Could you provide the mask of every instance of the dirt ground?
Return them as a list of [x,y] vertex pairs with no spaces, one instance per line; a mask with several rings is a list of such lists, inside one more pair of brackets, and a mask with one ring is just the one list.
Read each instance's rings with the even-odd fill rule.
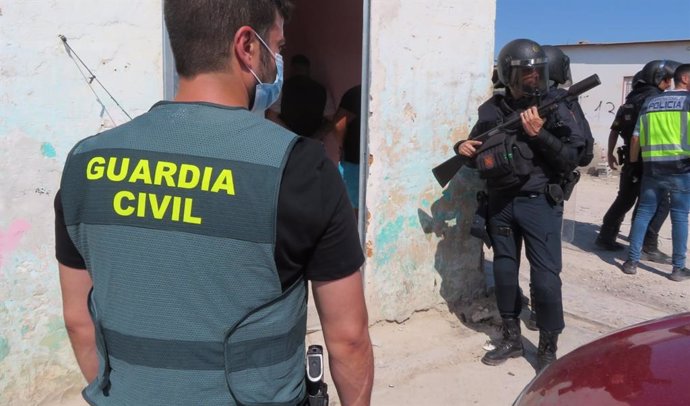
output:
[[[488,340],[499,335],[492,326],[470,326],[460,321],[455,315],[441,309],[417,313],[403,324],[379,323],[371,328],[376,364],[375,385],[372,404],[384,406],[407,405],[510,405],[535,374],[538,333],[522,328],[527,355],[496,367],[485,366],[480,361]],[[619,267],[625,259],[626,251],[612,252],[598,250],[594,243],[603,215],[617,194],[618,178],[615,173],[607,178],[584,175],[565,213],[564,238],[570,242],[563,243],[563,291],[566,327],[560,338],[558,356],[562,355],[608,332],[643,321],[675,313],[690,311],[690,282],[674,282],[667,279],[672,266],[643,262],[634,276],[623,274]],[[660,249],[671,254],[671,225],[668,219],[660,233]],[[626,245],[630,224],[630,214],[623,225],[619,240]],[[523,269],[520,282],[524,290],[529,284],[529,275]],[[491,266],[492,252],[486,249],[487,268]],[[330,405],[339,405],[335,395],[335,388],[330,388],[333,395]],[[321,342],[317,332],[308,337],[312,342]]]
[[[417,313],[402,324],[381,322],[370,328],[375,354],[376,376],[372,404],[383,406],[410,405],[510,405],[527,383],[535,376],[537,333],[523,328],[526,357],[511,360],[497,367],[484,366],[480,361],[488,341],[497,335],[497,330],[489,325],[468,325],[443,308]],[[672,266],[643,262],[634,276],[623,274],[619,268],[625,257],[625,251],[614,253],[598,250],[593,243],[603,216],[617,193],[618,178],[615,174],[605,179],[584,175],[565,211],[565,239],[570,241],[563,244],[563,293],[566,316],[566,328],[559,341],[559,356],[610,331],[646,320],[689,310],[690,282],[673,282],[667,279]],[[660,249],[671,254],[671,226],[668,220],[660,233]],[[327,376],[332,405],[340,405],[332,380]],[[323,343],[318,329],[307,336],[308,343]],[[625,243],[630,224],[628,215],[621,231],[621,241]],[[528,287],[528,272],[521,272],[521,286]],[[71,399],[61,404],[72,406],[83,405],[82,401]],[[492,253],[486,249],[487,271],[490,271]]]

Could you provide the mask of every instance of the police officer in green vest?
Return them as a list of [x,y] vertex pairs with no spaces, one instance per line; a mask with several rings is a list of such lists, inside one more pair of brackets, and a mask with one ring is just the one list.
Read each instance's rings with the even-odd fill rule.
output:
[[[627,212],[636,206],[640,191],[640,185],[641,165],[632,163],[630,151],[631,138],[641,109],[646,99],[660,94],[670,88],[674,70],[680,63],[670,60],[654,60],[645,64],[641,71],[635,74],[632,83],[633,89],[626,97],[624,104],[619,107],[612,125],[608,140],[608,162],[611,169],[616,169],[616,165],[622,165],[620,175],[618,194],[604,216],[600,231],[595,241],[596,246],[611,251],[621,250],[625,247],[616,241],[623,221]],[[663,252],[659,250],[658,233],[669,213],[669,204],[668,199],[664,199],[659,204],[646,232],[642,253],[643,259],[659,263],[668,263],[670,258]],[[613,155],[619,136],[623,141],[624,145],[618,148],[618,159]],[[636,214],[637,209],[633,209],[633,218]]]
[[627,260],[621,268],[625,274],[635,274],[640,259],[644,233],[659,203],[670,193],[673,249],[672,261],[673,267],[669,279],[679,281],[690,279],[690,271],[685,267],[688,235],[688,216],[690,206],[690,64],[684,64],[675,69],[674,77],[675,89],[651,98],[646,101],[642,109],[632,138],[631,153],[631,161],[635,162],[640,151],[644,169],[642,178],[639,207],[630,232],[630,246]]
[[282,81],[283,24],[292,8],[288,0],[165,0],[165,19],[180,81],[175,101],[156,103],[149,112],[117,128],[80,141],[68,155],[56,200],[56,248],[67,330],[79,365],[89,384],[82,393],[90,405],[302,405],[305,401],[305,343],[307,308],[307,280],[311,282],[330,360],[331,373],[342,405],[369,405],[373,378],[373,357],[360,268],[364,259],[350,203],[336,167],[326,157],[320,143],[304,139],[264,119],[264,112],[278,97]]

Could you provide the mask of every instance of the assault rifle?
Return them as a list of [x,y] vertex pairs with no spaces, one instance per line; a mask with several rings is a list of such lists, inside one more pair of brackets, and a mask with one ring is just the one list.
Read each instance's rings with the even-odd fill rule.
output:
[[[567,92],[544,104],[538,107],[540,117],[546,116],[557,108],[559,102],[577,99],[578,96],[601,84],[598,75],[594,74],[571,86]],[[432,169],[433,174],[441,186],[445,187],[455,175],[471,158],[458,154],[437,166]],[[489,138],[508,129],[514,129],[521,125],[521,119],[518,113],[502,124],[472,139],[483,142]]]

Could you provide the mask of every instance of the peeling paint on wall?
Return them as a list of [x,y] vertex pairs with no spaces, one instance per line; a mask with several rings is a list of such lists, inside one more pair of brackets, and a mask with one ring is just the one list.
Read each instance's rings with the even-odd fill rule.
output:
[[467,0],[444,0],[429,2],[401,1],[371,2],[371,53],[369,135],[369,152],[377,159],[370,164],[367,182],[366,204],[371,216],[366,229],[367,264],[365,273],[371,318],[402,321],[415,311],[446,305],[450,307],[484,288],[484,278],[481,269],[481,244],[468,235],[468,227],[476,205],[475,194],[481,183],[470,172],[457,177],[444,192],[432,177],[431,168],[449,157],[454,142],[467,136],[476,115],[476,109],[490,94],[490,77],[492,72],[495,2],[471,2]]
[[49,158],[55,158],[56,156],[56,152],[54,147],[49,143],[43,143],[41,146],[41,152],[44,157]]
[[397,251],[396,244],[404,231],[404,218],[399,216],[395,219],[384,224],[376,238],[376,242],[375,246],[377,250],[376,256],[378,264],[383,265],[388,264]]
[[44,336],[40,342],[40,345],[44,346],[50,351],[58,351],[65,342],[67,338],[67,333],[62,318],[57,317],[53,317],[46,323],[47,331]]
[[0,336],[0,364],[6,358],[9,353],[10,350],[9,343],[6,337],[4,337]]
[[22,237],[31,226],[26,220],[16,220],[10,225],[6,231],[0,230],[0,269],[1,269],[5,260],[19,244],[19,242]]
[[0,183],[0,405],[51,405],[78,396],[85,383],[74,358],[62,318],[59,280],[55,258],[53,230],[53,202],[66,156],[77,141],[92,135],[113,124],[103,109],[108,109],[119,124],[126,120],[102,89],[94,88],[94,94],[57,35],[63,33],[104,85],[132,115],[142,114],[163,97],[162,55],[162,19],[160,2],[123,1],[114,3],[67,0],[59,2],[43,2],[39,8],[36,1],[11,2],[11,8],[4,7],[0,32],[3,44],[0,74]]
[[[104,94],[94,95],[56,35],[64,34],[103,83],[133,116],[142,113],[163,96],[161,3],[127,0],[120,2],[87,2],[67,0],[36,7],[34,2],[12,2],[12,13],[4,12],[0,35],[6,42],[0,74],[0,171],[4,176],[0,180],[0,232],[2,236],[0,274],[0,326],[7,326],[0,335],[0,404],[21,405],[47,404],[77,393],[84,385],[62,324],[58,276],[54,256],[52,205],[65,157],[76,141],[114,124],[103,110],[118,111]],[[384,319],[403,320],[416,310],[453,303],[478,286],[474,278],[479,267],[479,242],[466,236],[467,222],[474,203],[468,186],[473,180],[470,174],[459,175],[445,192],[435,182],[429,169],[449,157],[452,143],[467,134],[476,113],[476,107],[488,94],[493,53],[494,1],[446,0],[371,2],[371,57],[370,166],[366,203],[368,211],[366,283],[372,321]]]

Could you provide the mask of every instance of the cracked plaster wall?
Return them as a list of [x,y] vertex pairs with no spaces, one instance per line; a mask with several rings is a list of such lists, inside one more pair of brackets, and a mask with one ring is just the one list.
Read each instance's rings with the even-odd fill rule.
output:
[[0,3],[0,405],[37,405],[50,404],[76,395],[84,384],[75,362],[62,320],[57,267],[54,257],[53,216],[53,201],[66,155],[77,141],[128,119],[93,80],[93,93],[84,77],[90,75],[71,58],[58,35],[63,33],[78,55],[132,117],[141,114],[162,97],[162,34],[161,3],[129,0],[116,2],[68,0],[61,1],[15,0]]
[[473,172],[464,169],[444,192],[432,176],[431,168],[450,157],[455,142],[466,137],[475,121],[477,108],[490,94],[490,80],[493,64],[495,1],[478,2],[466,0],[401,0],[395,1],[372,2],[371,13],[369,136],[370,165],[368,174],[366,202],[369,213],[366,234],[367,260],[365,278],[371,318],[402,321],[414,312],[438,306],[454,309],[484,291],[485,285],[481,264],[481,246],[478,240],[469,236],[468,229],[475,207],[475,194],[480,184]]
[[[52,404],[76,396],[83,386],[63,325],[54,247],[52,206],[64,160],[71,147],[80,139],[126,121],[126,116],[94,81],[93,91],[86,83],[89,74],[72,59],[57,35],[62,33],[80,57],[132,117],[140,115],[163,96],[161,3],[134,1],[0,1],[0,211],[0,404]],[[366,200],[368,211],[366,280],[371,320],[403,320],[414,312],[437,306],[452,306],[483,291],[479,242],[466,234],[474,207],[474,194],[479,184],[472,171],[463,171],[444,192],[436,183],[429,169],[450,156],[452,143],[465,137],[476,119],[476,107],[489,95],[492,60],[495,1],[475,2],[462,0],[372,2],[371,11],[369,149],[371,155]]]

